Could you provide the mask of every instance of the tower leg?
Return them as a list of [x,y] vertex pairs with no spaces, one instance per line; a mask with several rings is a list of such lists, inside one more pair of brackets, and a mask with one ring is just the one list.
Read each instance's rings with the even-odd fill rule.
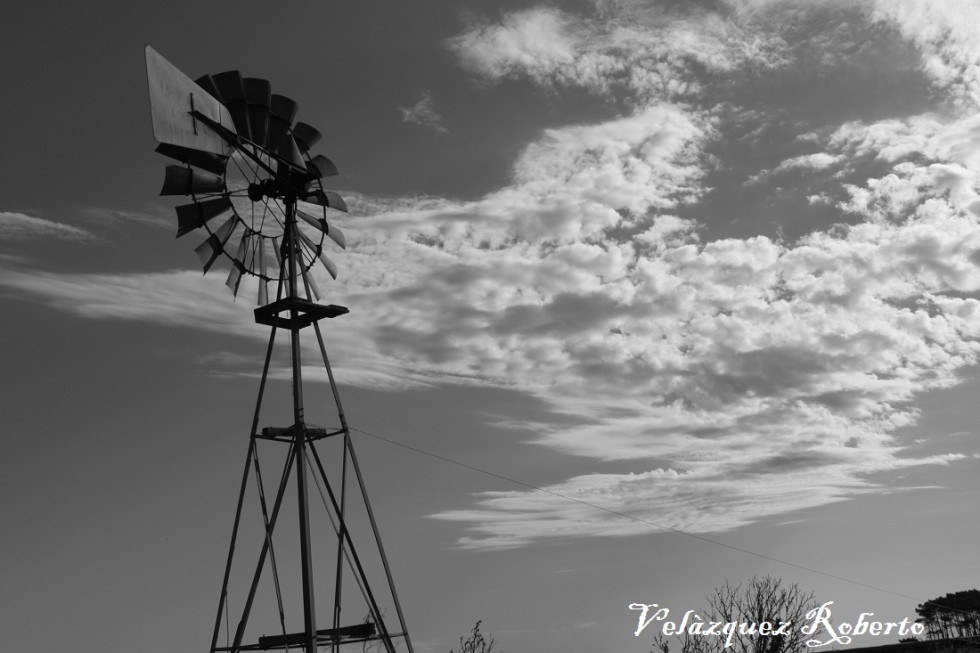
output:
[[[290,338],[294,419],[294,440],[298,498],[305,639],[305,653],[316,653],[316,625],[313,570],[309,522],[308,493],[306,470],[306,436],[302,389],[302,374],[300,348],[299,328],[294,326],[291,330]],[[295,208],[295,199],[286,199],[285,203],[285,232],[289,249],[287,258],[289,270],[288,285],[288,296],[292,299],[298,298],[297,285],[297,260],[299,253]],[[290,318],[293,325],[297,324],[299,315],[295,308],[290,308]]]

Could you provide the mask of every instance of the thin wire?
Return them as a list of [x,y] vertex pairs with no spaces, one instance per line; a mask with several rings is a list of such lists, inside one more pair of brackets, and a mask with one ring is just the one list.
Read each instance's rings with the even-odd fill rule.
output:
[[912,600],[930,604],[932,603],[910,595],[880,587],[763,554],[747,549],[732,545],[612,509],[601,506],[497,473],[403,443],[357,428],[350,429],[362,434],[411,451],[434,458],[539,492],[550,495],[620,517],[647,524],[662,529],[766,560],[866,588]]

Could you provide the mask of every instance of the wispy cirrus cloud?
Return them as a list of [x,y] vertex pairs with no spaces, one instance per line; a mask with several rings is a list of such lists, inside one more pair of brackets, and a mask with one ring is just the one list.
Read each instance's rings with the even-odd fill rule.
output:
[[428,128],[440,133],[447,133],[448,131],[444,125],[442,116],[436,112],[433,98],[431,92],[425,91],[421,95],[418,101],[414,105],[399,108],[403,121],[423,127]]
[[49,219],[36,217],[20,212],[0,212],[0,238],[11,240],[20,240],[38,238],[50,238],[79,241],[86,240],[92,240],[96,237],[90,232],[84,229]]

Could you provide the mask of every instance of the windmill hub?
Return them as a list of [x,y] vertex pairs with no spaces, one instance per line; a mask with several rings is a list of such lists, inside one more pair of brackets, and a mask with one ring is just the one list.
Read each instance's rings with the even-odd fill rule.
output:
[[247,192],[249,199],[253,202],[260,202],[264,197],[273,198],[285,197],[290,189],[287,185],[281,183],[273,179],[267,179],[260,182],[249,184]]

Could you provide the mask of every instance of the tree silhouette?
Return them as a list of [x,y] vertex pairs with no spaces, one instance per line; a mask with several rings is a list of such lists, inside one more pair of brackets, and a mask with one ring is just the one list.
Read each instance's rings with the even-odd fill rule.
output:
[[[460,636],[460,648],[458,653],[491,653],[495,643],[491,634],[488,640],[484,637],[480,630],[481,621],[477,621],[469,636],[465,638]],[[451,648],[450,653],[455,653]]]
[[[707,609],[697,613],[704,622],[771,623],[775,628],[786,623],[792,624],[784,634],[761,634],[757,631],[743,633],[737,630],[732,637],[732,646],[725,649],[726,637],[690,635],[686,632],[678,635],[681,653],[798,653],[804,653],[807,649],[805,642],[810,637],[801,632],[800,626],[806,622],[806,613],[817,607],[813,593],[802,590],[797,584],[783,585],[780,579],[769,576],[752,578],[744,583],[733,585],[727,581],[707,597]],[[661,634],[654,640],[654,646],[662,653],[669,653],[669,642]]]
[[980,590],[974,589],[950,593],[923,603],[916,607],[916,612],[920,617],[916,620],[925,627],[927,637],[932,640],[971,637],[980,637]]

